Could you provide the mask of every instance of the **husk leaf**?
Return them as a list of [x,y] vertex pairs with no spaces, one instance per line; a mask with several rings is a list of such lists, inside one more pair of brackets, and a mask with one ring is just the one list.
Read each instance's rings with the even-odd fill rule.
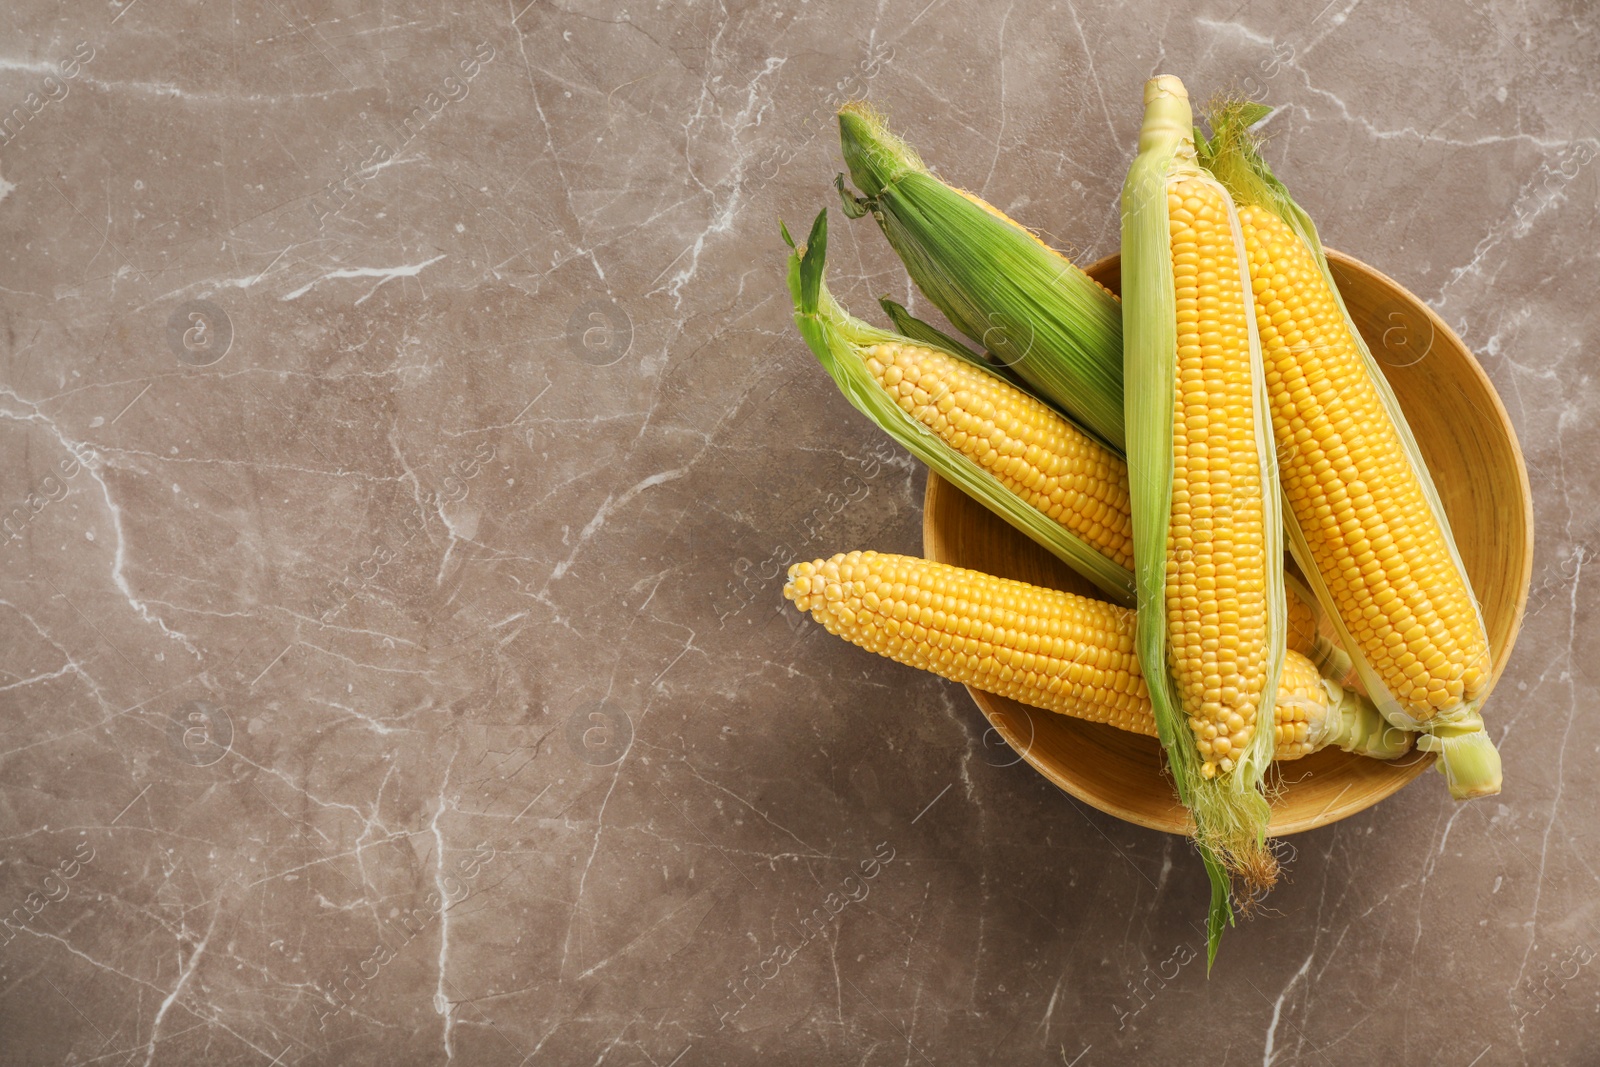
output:
[[1064,258],[1042,247],[1026,230],[993,215],[933,175],[908,143],[890,131],[882,117],[862,102],[846,104],[839,113],[842,151],[853,182],[866,196],[852,197],[840,176],[837,183],[848,215],[855,217],[870,211],[919,289],[964,334],[1031,385],[1037,395],[1072,418],[1081,427],[1119,450],[1123,447],[1121,314],[1117,301]]
[[915,317],[902,305],[885,295],[879,299],[880,306],[891,321],[896,331],[915,340],[924,341],[931,345],[962,356],[971,362],[981,365],[988,363],[979,353],[922,320]]

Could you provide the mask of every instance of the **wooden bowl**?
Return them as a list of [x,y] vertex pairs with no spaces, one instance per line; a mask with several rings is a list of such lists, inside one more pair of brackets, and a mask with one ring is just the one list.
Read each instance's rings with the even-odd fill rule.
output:
[[[1532,502],[1523,458],[1509,418],[1485,372],[1451,329],[1422,302],[1384,274],[1352,258],[1330,251],[1327,257],[1353,319],[1385,371],[1435,479],[1489,630],[1497,678],[1512,649],[1527,599],[1532,565]],[[1001,737],[1022,757],[1060,788],[1103,811],[1143,827],[1182,834],[1189,822],[1164,771],[1156,740],[1036,709],[969,687],[969,692]],[[924,554],[931,559],[1092,596],[1100,596],[1090,583],[948,483],[929,473],[925,498]],[[1391,764],[1330,749],[1283,765],[1270,831],[1279,836],[1319,827],[1360,812],[1399,790],[1433,764],[1433,756],[1414,753]],[[1116,291],[1120,286],[1120,260],[1115,254],[1088,268],[1089,275]]]

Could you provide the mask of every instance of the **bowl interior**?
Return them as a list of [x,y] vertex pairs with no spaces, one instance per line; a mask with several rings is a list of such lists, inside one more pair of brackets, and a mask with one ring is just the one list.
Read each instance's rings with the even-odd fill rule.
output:
[[[1330,251],[1328,260],[1350,312],[1394,390],[1437,485],[1455,537],[1488,626],[1497,678],[1513,645],[1527,596],[1532,562],[1532,510],[1526,470],[1510,421],[1485,373],[1459,339],[1426,305],[1385,275],[1356,260]],[[1053,713],[968,688],[999,734],[1027,761],[1065,791],[1109,814],[1154,829],[1183,834],[1188,820],[1164,774],[1157,741]],[[925,498],[924,553],[931,559],[1092,596],[1099,595],[1085,579],[931,472]],[[1414,754],[1389,764],[1331,749],[1282,765],[1271,830],[1280,835],[1315,828],[1359,812],[1399,790],[1433,763],[1433,756]],[[1120,259],[1113,255],[1089,268],[1087,273],[1114,290],[1120,286]]]

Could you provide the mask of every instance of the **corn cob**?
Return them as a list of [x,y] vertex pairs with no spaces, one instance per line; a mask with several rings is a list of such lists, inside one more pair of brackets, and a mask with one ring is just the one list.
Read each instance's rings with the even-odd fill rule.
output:
[[1116,298],[1033,234],[973,194],[962,192],[934,177],[909,145],[889,131],[883,119],[862,103],[850,103],[839,112],[843,154],[853,182],[865,195],[859,198],[847,194],[841,174],[837,184],[847,212],[852,218],[871,212],[921,291],[956,327],[1031,385],[1040,397],[1072,416],[1081,426],[1117,448],[1122,448],[1121,318]]
[[990,472],[1013,494],[1081,538],[1121,567],[1131,570],[1131,523],[1127,499],[1125,464],[1042,404],[979,369],[937,349],[912,344],[892,343],[871,346],[861,353],[876,382],[898,400],[899,406],[953,447]]
[[979,357],[960,346],[944,347],[875,328],[851,316],[833,300],[824,283],[827,221],[825,210],[815,221],[803,252],[790,255],[789,280],[797,328],[848,401],[938,473],[1122,602],[1132,604],[1126,478],[1122,460],[1045,406],[1009,384]]
[[1161,737],[1181,797],[1195,815],[1198,839],[1212,876],[1211,951],[1232,913],[1231,874],[1253,889],[1268,887],[1276,880],[1276,862],[1264,842],[1271,811],[1261,790],[1274,739],[1257,721],[1271,721],[1284,653],[1285,616],[1276,476],[1255,326],[1233,206],[1225,190],[1195,164],[1191,114],[1186,92],[1177,78],[1159,77],[1147,83],[1139,150],[1123,190],[1123,285],[1128,456],[1139,608],[1139,648]]
[[1200,768],[1207,777],[1234,769],[1233,754],[1248,747],[1261,691],[1267,639],[1262,467],[1259,462],[1253,398],[1254,384],[1246,308],[1225,193],[1207,178],[1188,178],[1171,182],[1167,193],[1177,310],[1177,379],[1171,425],[1172,483],[1165,580],[1169,661],[1204,762]]
[[[1036,707],[1154,737],[1158,731],[1136,655],[1134,613],[1116,605],[919,558],[866,551],[794,564],[783,594],[832,633],[860,647],[911,666]],[[1393,758],[1406,752],[1408,735],[1387,725],[1359,694],[1323,680],[1313,662],[1295,653],[1286,658],[1274,723],[1280,760],[1295,759],[1330,745],[1378,758]]]
[[1500,790],[1500,762],[1478,712],[1493,677],[1486,631],[1436,492],[1396,401],[1342,305],[1312,223],[1263,162],[1248,127],[1268,112],[1259,105],[1233,104],[1217,108],[1204,155],[1240,201],[1239,219],[1246,246],[1290,521],[1290,545],[1334,620],[1368,691],[1392,723],[1434,734],[1420,744],[1443,752],[1440,766],[1457,798],[1491,795]]

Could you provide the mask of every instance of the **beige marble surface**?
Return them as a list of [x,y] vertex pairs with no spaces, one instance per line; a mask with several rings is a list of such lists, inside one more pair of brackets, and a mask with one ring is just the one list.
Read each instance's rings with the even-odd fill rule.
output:
[[[1595,727],[1596,399],[1597,16],[1583,3],[979,3],[975,0],[447,4],[288,0],[63,4],[17,0],[0,11],[0,455],[0,914],[0,1061],[9,1064],[1251,1064],[1586,1065],[1600,1062],[1600,874]],[[1117,191],[1133,145],[1141,81],[1158,70],[1182,75],[1198,96],[1234,84],[1284,107],[1270,122],[1283,173],[1336,246],[1384,268],[1435,307],[1479,353],[1520,432],[1535,490],[1538,551],[1527,626],[1488,716],[1507,763],[1502,797],[1458,807],[1431,775],[1367,813],[1305,836],[1271,913],[1232,932],[1209,980],[1195,956],[1205,880],[1185,844],[1087,811],[998,750],[964,691],[848,647],[781,612],[776,561],[856,548],[918,551],[922,474],[846,406],[790,327],[776,222],[809,223],[840,165],[831,109],[861,93],[887,108],[941,170],[1089,259],[1115,248]],[[924,310],[876,230],[835,215],[834,286],[860,308],[885,291]]]

